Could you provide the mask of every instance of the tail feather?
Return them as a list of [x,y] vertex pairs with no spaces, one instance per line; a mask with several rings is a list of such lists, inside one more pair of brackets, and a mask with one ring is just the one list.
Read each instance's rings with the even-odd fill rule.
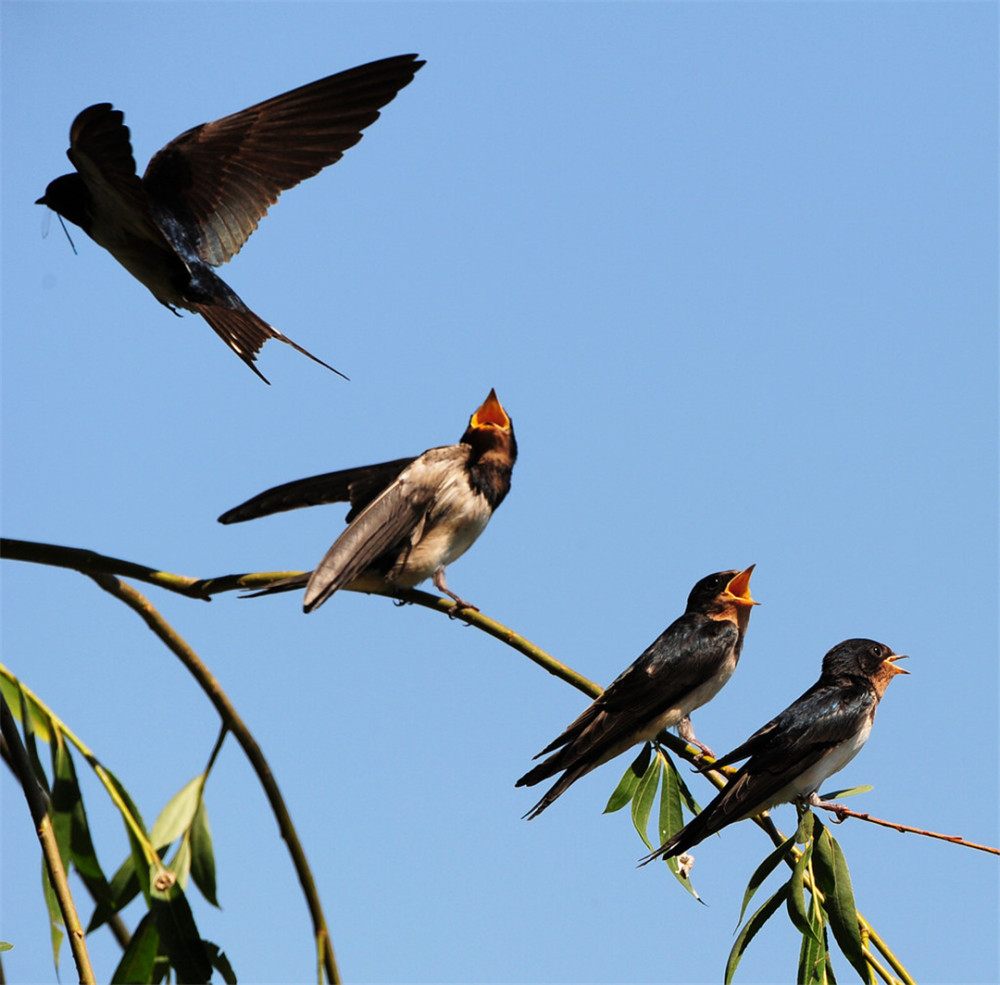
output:
[[208,303],[195,303],[190,307],[202,316],[220,337],[265,383],[270,383],[255,365],[256,356],[266,341],[273,338],[283,342],[346,380],[346,376],[271,326],[247,307],[234,308]]

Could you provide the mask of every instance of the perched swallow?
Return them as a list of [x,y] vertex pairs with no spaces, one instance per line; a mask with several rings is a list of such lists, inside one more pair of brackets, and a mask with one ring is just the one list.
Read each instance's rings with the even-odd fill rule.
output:
[[380,60],[324,78],[210,123],[199,125],[179,135],[154,155],[140,180],[122,112],[103,102],[83,110],[72,123],[68,156],[77,171],[54,179],[36,204],[45,205],[75,224],[106,250],[176,315],[178,307],[201,314],[217,334],[267,383],[253,361],[268,338],[279,339],[332,371],[338,372],[264,321],[212,270],[236,255],[281,193],[337,161],[405,85],[424,63],[411,54]]
[[751,609],[756,603],[750,596],[749,584],[754,564],[744,570],[719,572],[701,579],[690,592],[685,613],[671,624],[565,731],[534,758],[553,754],[518,780],[515,786],[532,786],[563,771],[563,775],[524,817],[535,818],[579,778],[638,743],[653,739],[661,730],[676,726],[681,737],[706,752],[710,751],[695,739],[689,714],[711,700],[732,676],[739,659]]
[[909,673],[894,662],[904,658],[887,646],[868,639],[851,639],[837,645],[824,656],[820,679],[785,710],[753,734],[747,741],[715,762],[708,770],[750,758],[700,814],[656,851],[643,860],[643,864],[658,857],[670,858],[681,854],[730,823],[751,817],[778,804],[800,800],[813,806],[835,807],[819,799],[818,788],[827,778],[847,765],[862,748],[869,736],[880,699],[893,676]]
[[459,608],[475,608],[446,587],[445,567],[464,553],[475,542],[509,491],[517,450],[512,423],[492,389],[483,404],[477,409],[458,444],[430,449],[415,457],[320,475],[271,488],[217,518],[226,525],[310,505],[350,501],[346,528],[311,574],[285,579],[255,595],[288,590],[305,585],[304,612],[311,612],[342,587],[375,593],[413,587],[430,576],[439,590],[455,600]]

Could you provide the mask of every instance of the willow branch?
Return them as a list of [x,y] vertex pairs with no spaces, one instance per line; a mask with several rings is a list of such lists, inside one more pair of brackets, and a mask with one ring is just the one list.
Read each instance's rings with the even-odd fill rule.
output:
[[13,769],[19,781],[36,828],[51,886],[57,900],[81,982],[93,985],[96,981],[87,950],[84,931],[77,913],[53,828],[46,796],[38,783],[12,713],[5,699],[0,695],[0,729],[6,742]]
[[[184,595],[207,600],[220,592],[264,587],[273,582],[302,572],[266,572],[235,574],[206,579],[187,578],[87,551],[23,541],[0,539],[0,556],[71,568],[93,576],[95,571],[106,574],[129,574],[135,578]],[[437,611],[452,617],[456,616],[520,652],[548,672],[593,698],[603,693],[602,688],[510,629],[478,611],[458,608],[453,601],[412,589],[384,593],[389,597]],[[717,789],[721,789],[736,770],[732,767],[705,770],[715,761],[673,734],[663,731],[656,741],[698,768]],[[910,975],[859,912],[858,919],[871,941],[906,983],[912,983]],[[848,812],[851,816],[999,854],[997,850],[967,842],[956,836],[940,835]],[[764,814],[753,819],[768,835],[776,845],[785,840],[768,815]],[[885,971],[871,958],[872,966],[885,977]],[[104,587],[101,578],[94,577]]]
[[942,840],[996,855],[1000,855],[1000,849],[971,842],[964,839],[959,836],[934,832],[874,817],[867,813],[856,812],[841,805],[818,805],[836,814],[839,819],[850,817],[893,829],[903,833],[913,833],[923,836]]
[[136,612],[153,632],[182,662],[215,707],[227,730],[233,734],[245,752],[264,790],[277,821],[281,835],[287,845],[311,915],[317,948],[330,983],[340,983],[340,978],[329,934],[315,882],[285,803],[269,766],[259,746],[212,674],[193,650],[163,618],[148,600],[131,586],[106,573],[90,574],[101,588],[122,601]]
[[[105,921],[123,951],[131,941],[131,935],[119,914],[111,912]],[[14,776],[18,778],[17,772],[14,766],[12,757],[5,738],[0,741],[0,757]],[[89,880],[84,880],[84,885],[96,905],[98,901],[93,886]],[[0,985],[4,985],[4,979],[0,974]]]

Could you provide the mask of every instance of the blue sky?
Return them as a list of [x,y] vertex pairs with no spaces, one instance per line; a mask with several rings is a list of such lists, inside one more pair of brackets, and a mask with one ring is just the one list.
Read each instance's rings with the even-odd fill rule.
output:
[[[851,806],[906,823],[997,844],[997,12],[994,4],[416,4],[8,4],[3,5],[3,535],[92,549],[187,575],[312,567],[341,528],[343,509],[327,506],[225,528],[214,517],[269,485],[320,472],[395,458],[454,441],[492,385],[513,418],[521,450],[511,494],[478,544],[448,571],[456,591],[592,679],[607,684],[678,614],[698,577],[755,562],[753,614],[738,674],[694,719],[698,735],[720,752],[733,747],[814,682],[824,651],[844,638],[869,635],[911,655],[909,676],[892,683],[867,747],[833,784],[875,786]],[[626,816],[600,813],[628,760],[591,773],[531,824],[519,819],[535,799],[512,783],[587,700],[496,641],[432,613],[346,592],[306,618],[297,596],[198,603],[149,588],[148,595],[215,673],[268,755],[319,882],[342,972],[348,981],[720,981],[746,881],[770,846],[752,825],[737,825],[696,850],[700,907],[663,870],[634,867],[642,848]],[[109,100],[125,112],[139,166],[178,132],[337,70],[411,51],[428,64],[338,165],[286,194],[222,275],[261,317],[352,377],[348,384],[277,342],[262,350],[263,386],[195,315],[176,319],[75,227],[77,257],[34,200],[65,170],[69,123],[85,105]],[[4,661],[75,729],[128,786],[150,823],[167,799],[203,768],[217,729],[208,701],[133,615],[79,574],[4,562]],[[920,982],[996,982],[996,858],[851,821],[834,830],[851,865],[859,907]],[[300,981],[315,975],[308,917],[275,825],[237,745],[227,742],[207,791],[223,910],[196,904],[202,932],[225,947],[242,981]],[[37,849],[22,798],[4,772],[1,938],[16,944],[3,961],[10,982],[52,980]],[[749,948],[738,981],[790,980],[798,943],[782,915]],[[92,782],[85,790],[101,856],[112,871],[127,850],[121,824]],[[104,937],[91,941],[99,978],[109,978],[117,949]]]

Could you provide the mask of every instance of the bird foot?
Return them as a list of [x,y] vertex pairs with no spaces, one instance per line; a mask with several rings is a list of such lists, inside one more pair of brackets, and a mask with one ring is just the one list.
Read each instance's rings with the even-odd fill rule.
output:
[[845,812],[849,810],[846,805],[836,802],[823,800],[819,797],[818,793],[814,791],[804,799],[804,803],[811,807],[832,811],[836,816],[832,819],[832,823],[841,824],[846,818]]
[[455,603],[454,607],[448,611],[449,618],[454,618],[458,617],[466,610],[477,612],[481,611],[478,607],[462,599],[456,594],[446,591],[447,595],[452,598]]
[[693,728],[690,717],[686,716],[677,724],[677,732],[679,737],[689,744],[700,750],[700,754],[696,758],[700,760],[706,757],[717,758],[711,748],[697,739],[694,734]]

